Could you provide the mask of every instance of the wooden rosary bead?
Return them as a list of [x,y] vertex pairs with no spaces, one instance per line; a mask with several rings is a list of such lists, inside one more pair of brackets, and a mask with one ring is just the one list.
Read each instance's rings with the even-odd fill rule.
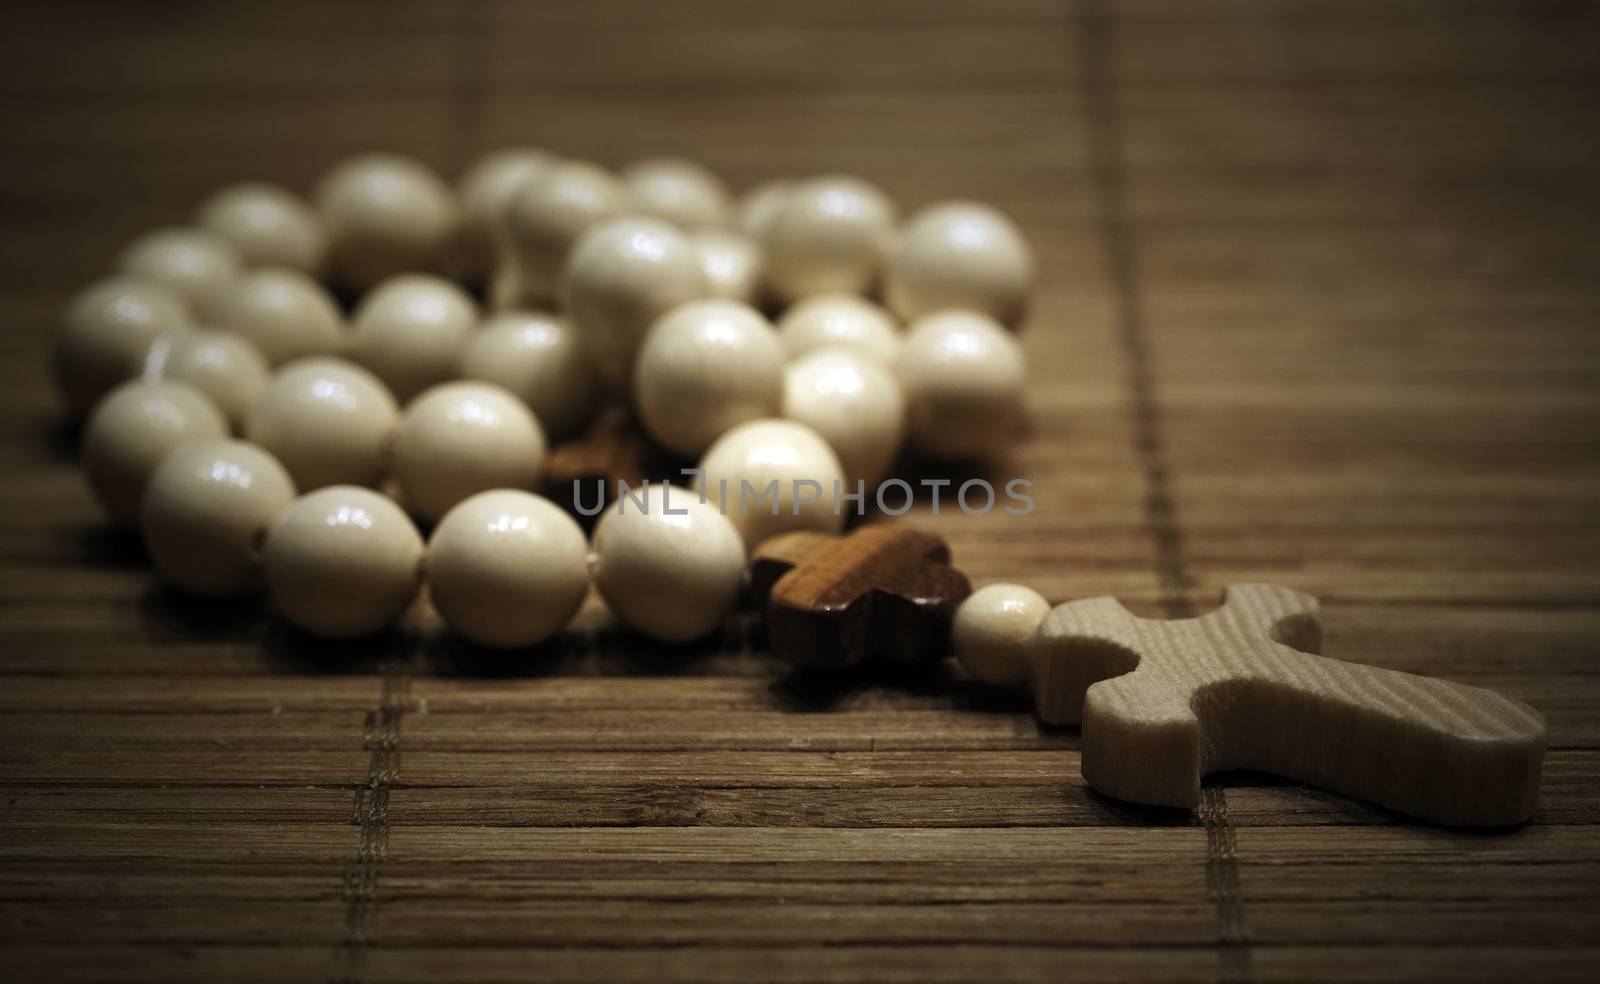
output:
[[633,163],[622,171],[621,178],[633,211],[671,222],[686,230],[725,227],[731,219],[730,197],[722,181],[710,170],[696,161],[674,158],[650,158]]
[[477,323],[477,306],[461,288],[444,278],[421,274],[404,274],[383,282],[363,299],[353,315],[351,357],[381,379],[402,405],[429,386],[457,377],[466,343]]
[[597,588],[614,615],[634,631],[662,642],[681,643],[705,636],[721,626],[738,601],[744,578],[745,551],[738,531],[713,505],[700,502],[696,493],[679,487],[654,483],[631,498],[623,495],[602,515],[594,533],[594,574]]
[[781,299],[791,301],[810,296],[829,293],[865,293],[877,283],[894,241],[897,209],[879,189],[855,177],[828,176],[802,181],[787,194],[764,237],[767,283]]
[[930,458],[949,460],[984,458],[1001,449],[1021,423],[1024,410],[1025,359],[1016,338],[989,317],[974,312],[948,311],[926,317],[910,326],[897,363],[897,373],[906,395],[910,438],[915,447]]
[[[834,485],[843,486],[843,472],[837,456],[825,440],[810,427],[792,420],[764,419],[740,424],[719,437],[700,460],[697,488],[730,519],[750,550],[772,535],[795,530],[812,530],[834,534],[844,525],[845,509],[834,509]],[[762,497],[771,485],[776,494]]]
[[502,253],[491,292],[494,307],[547,307],[557,297],[560,277],[575,243],[592,226],[620,215],[627,209],[627,194],[617,178],[602,168],[584,161],[562,160],[537,173],[511,197],[502,220]]
[[866,524],[843,538],[809,531],[787,533],[762,542],[751,558],[751,595],[764,610],[767,639],[774,653],[798,666],[839,670],[873,659],[901,664],[939,660],[947,653],[952,614],[971,589],[965,575],[951,566],[948,545],[938,535],[895,524]]
[[362,291],[398,274],[432,268],[456,234],[460,220],[456,200],[448,187],[431,169],[411,158],[390,154],[363,154],[339,164],[321,180],[314,200],[327,236],[327,267],[334,280],[350,290]]
[[497,488],[530,489],[536,485],[546,445],[542,428],[527,407],[510,392],[489,383],[463,381],[439,384],[420,394],[406,407],[393,442],[392,473],[406,505],[427,521],[436,521],[458,503],[479,492]]
[[163,285],[122,275],[97,282],[79,293],[69,305],[54,334],[52,358],[57,387],[69,412],[78,416],[93,406],[102,396],[140,370],[151,346],[164,334],[188,325],[192,316],[181,296]]
[[184,590],[202,595],[225,597],[252,593],[260,587],[258,552],[266,534],[297,495],[289,474],[276,459],[258,446],[238,440],[215,439],[189,442],[167,456],[148,483],[141,512],[142,532],[155,567],[165,579]]
[[251,412],[245,430],[247,438],[273,454],[287,468],[301,492],[334,485],[374,486],[385,476],[387,447],[400,417],[394,398],[378,379],[360,366],[334,357],[311,357],[290,363],[278,370]]
[[836,346],[815,350],[791,363],[785,371],[781,415],[809,426],[825,439],[838,456],[847,489],[854,491],[861,482],[869,494],[890,471],[905,439],[905,401],[899,383],[891,373],[859,350]]
[[657,320],[647,336],[636,363],[633,384],[634,402],[643,426],[662,447],[685,458],[698,455],[726,430],[745,421],[777,415],[782,400],[785,353],[770,323],[756,309],[736,301],[706,300],[679,305]]
[[887,267],[885,294],[890,307],[907,322],[946,309],[967,309],[984,314],[1015,330],[1026,313],[1033,284],[1034,264],[1030,250],[1017,228],[999,211],[975,202],[954,201],[928,206],[912,216]]
[[280,615],[309,634],[332,638],[351,638],[372,634],[395,623],[418,594],[425,545],[412,522],[392,500],[367,488],[334,486],[304,495],[287,506],[264,540],[260,566],[269,593]]
[[689,240],[672,225],[654,218],[620,218],[597,224],[582,235],[574,247],[562,280],[562,292],[571,320],[604,379],[621,388],[629,383],[637,350],[654,321],[677,305],[706,296],[706,284]]
[[649,439],[633,416],[623,407],[612,405],[601,410],[596,419],[582,434],[553,445],[541,465],[541,489],[543,494],[573,514],[582,527],[593,528],[598,511],[614,500],[620,482],[633,489],[642,489],[646,480],[659,481],[680,474],[681,463],[674,460]]
[[1001,583],[989,585],[976,591],[962,603],[955,613],[952,629],[952,644],[961,666],[977,680],[996,685],[1014,685],[1027,681],[1030,670],[1030,650],[1039,625],[1050,611],[1050,604],[1037,592],[1025,586]]
[[457,188],[462,210],[461,242],[463,273],[470,281],[483,281],[493,273],[496,261],[501,226],[512,199],[533,177],[555,164],[557,157],[543,150],[521,147],[498,150],[483,157],[464,174]]
[[183,383],[133,381],[124,383],[105,396],[89,415],[82,444],[82,464],[88,483],[101,506],[113,521],[129,523],[137,521],[148,480],[168,454],[190,441],[228,436],[226,419],[200,391]]
[[246,266],[272,266],[293,269],[306,274],[315,274],[321,270],[326,242],[320,219],[308,203],[287,189],[271,184],[250,182],[232,185],[220,190],[204,202],[197,213],[197,225],[228,240]]
[[738,232],[722,229],[698,229],[690,233],[689,237],[707,286],[708,296],[753,304],[758,299],[764,261],[760,247],[755,240]]
[[270,367],[255,346],[239,335],[218,331],[182,329],[164,335],[155,342],[147,354],[142,375],[148,381],[169,380],[188,384],[202,391],[228,420],[234,433],[242,433],[250,412],[267,387],[270,376]]
[[583,602],[588,590],[588,541],[582,530],[562,509],[540,496],[518,490],[491,490],[468,497],[449,511],[434,530],[428,544],[427,579],[433,603],[450,629],[477,645],[501,649],[516,649],[540,644],[562,630]]
[[189,227],[173,227],[152,231],[135,240],[120,256],[117,266],[120,273],[162,284],[180,295],[195,312],[207,317],[220,296],[241,272],[242,266],[239,255],[229,241],[211,231]]
[[892,366],[898,354],[901,340],[897,324],[887,311],[868,300],[852,295],[830,294],[807,298],[787,309],[778,322],[779,333],[791,360],[823,347],[844,345],[858,350],[885,366]]
[[462,359],[463,377],[493,383],[513,393],[530,407],[550,441],[558,441],[582,431],[595,416],[603,395],[602,383],[588,355],[567,320],[549,313],[506,311],[490,316],[469,338]]
[[294,270],[277,268],[246,271],[217,297],[207,320],[216,327],[240,335],[252,343],[273,367],[306,356],[341,354],[349,341],[344,317],[329,291],[308,275]]
[[740,198],[736,215],[736,224],[739,229],[758,243],[763,242],[777,213],[783,205],[796,183],[787,179],[779,179],[762,183],[749,190]]

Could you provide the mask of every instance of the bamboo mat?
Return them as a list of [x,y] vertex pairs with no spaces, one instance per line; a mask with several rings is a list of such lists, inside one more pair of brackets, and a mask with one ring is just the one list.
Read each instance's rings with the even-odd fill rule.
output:
[[[99,3],[13,3],[0,42],[0,313],[0,947],[6,979],[493,981],[518,979],[744,981],[1592,979],[1600,956],[1599,457],[1600,196],[1600,35],[1595,8],[1580,3],[926,2],[453,4],[403,2]],[[103,529],[79,479],[42,370],[50,319],[139,230],[182,220],[215,185],[252,176],[304,186],[340,156],[374,147],[407,151],[451,171],[509,141],[620,164],[651,152],[699,156],[740,188],[765,177],[844,169],[878,181],[907,206],[956,195],[989,200],[1017,217],[1035,244],[1045,283],[1028,333],[1034,431],[993,473],[1035,482],[1032,517],[915,516],[945,533],[973,581],[1023,580],[1055,600],[1112,592],[1147,612],[1204,610],[1229,580],[1277,580],[1325,599],[1328,653],[1503,689],[1544,711],[1552,739],[1537,822],[1516,831],[1472,835],[1418,825],[1330,794],[1252,774],[1220,777],[1197,817],[1122,806],[1082,786],[1076,731],[1041,729],[1023,701],[957,679],[864,677],[833,687],[787,677],[743,617],[709,645],[663,650],[616,631],[596,605],[552,652],[496,662],[438,639],[424,610],[407,632],[360,647],[321,647],[285,633],[258,608],[187,604],[160,589],[134,540]]]

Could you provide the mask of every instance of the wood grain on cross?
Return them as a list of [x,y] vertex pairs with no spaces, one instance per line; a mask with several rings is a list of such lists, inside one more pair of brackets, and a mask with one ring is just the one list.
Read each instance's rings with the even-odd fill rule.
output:
[[940,536],[908,527],[872,523],[842,537],[806,531],[783,534],[764,541],[752,555],[752,591],[765,610],[768,640],[775,653],[802,667],[843,668],[874,658],[902,664],[941,658],[946,653],[951,616],[956,606],[971,592],[967,577],[951,566],[948,546]]
[[1229,585],[1221,607],[1196,619],[1141,620],[1112,598],[1094,598],[1058,606],[1043,620],[1034,644],[1032,684],[1040,717],[1049,723],[1082,723],[1084,779],[1102,793],[1140,803],[1194,808],[1199,802],[1201,777],[1212,771],[1255,768],[1350,795],[1405,813],[1453,825],[1501,825],[1525,822],[1535,810],[1546,739],[1544,719],[1528,705],[1486,689],[1317,655],[1321,636],[1316,599],[1286,588],[1261,584]]

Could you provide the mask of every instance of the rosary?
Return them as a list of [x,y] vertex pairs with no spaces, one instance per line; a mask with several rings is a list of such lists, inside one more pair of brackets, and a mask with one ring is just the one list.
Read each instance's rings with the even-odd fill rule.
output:
[[[773,652],[798,666],[840,672],[869,659],[921,664],[954,655],[969,675],[994,686],[1029,688],[1043,722],[1082,726],[1082,773],[1097,791],[1137,803],[1194,809],[1207,772],[1257,768],[1451,826],[1502,826],[1525,822],[1535,813],[1547,729],[1532,707],[1489,690],[1321,656],[1317,601],[1283,586],[1234,584],[1218,609],[1192,620],[1141,620],[1108,597],[1052,605],[1027,586],[995,583],[974,592],[939,536],[892,522],[845,528],[845,503],[885,505],[893,463],[907,445],[932,462],[980,460],[1014,432],[1023,415],[1024,354],[1016,340],[1035,277],[1030,249],[1007,217],[984,204],[950,200],[901,216],[889,196],[862,179],[833,175],[761,184],[735,203],[717,176],[689,160],[645,159],[616,174],[590,163],[521,148],[486,156],[452,188],[419,162],[390,154],[355,157],[327,173],[310,202],[281,187],[249,182],[220,190],[185,225],[145,234],[69,305],[54,334],[55,375],[68,412],[86,416],[80,457],[90,488],[112,522],[138,524],[157,572],[179,590],[217,599],[266,592],[279,615],[308,634],[354,638],[391,626],[425,589],[449,630],[482,647],[524,650],[561,632],[594,586],[618,620],[644,637],[679,644],[713,633],[746,596],[760,606]],[[1023,490],[968,480],[950,492],[963,510],[1031,501]],[[659,482],[659,461],[696,462],[683,486]],[[332,290],[358,299],[348,320]],[[482,288],[487,315],[461,284]]]

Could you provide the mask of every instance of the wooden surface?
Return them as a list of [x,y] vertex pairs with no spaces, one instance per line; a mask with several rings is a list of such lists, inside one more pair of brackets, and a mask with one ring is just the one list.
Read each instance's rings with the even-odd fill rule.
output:
[[[0,464],[0,936],[7,979],[745,980],[1591,979],[1600,913],[1600,611],[1599,252],[1595,248],[1600,141],[1596,9],[1582,3],[985,2],[646,3],[40,3],[8,6],[0,50],[2,443]],[[1323,599],[1327,653],[1500,689],[1545,713],[1552,740],[1536,822],[1512,833],[1464,834],[1411,823],[1330,794],[1243,774],[1208,784],[1198,819],[1099,799],[1081,784],[1077,732],[1041,728],[1028,706],[953,678],[866,677],[837,688],[787,678],[741,619],[714,645],[671,651],[641,645],[592,612],[553,654],[495,662],[424,634],[325,648],[286,635],[258,610],[179,603],[155,585],[136,545],[99,527],[41,372],[48,321],[139,230],[182,219],[213,186],[251,176],[307,185],[341,155],[383,146],[456,169],[488,147],[519,139],[616,165],[655,151],[698,155],[740,186],[773,175],[847,169],[881,182],[906,206],[956,194],[990,200],[1016,216],[1036,245],[1045,284],[1028,334],[1034,433],[996,473],[1031,478],[1039,507],[1029,520],[948,512],[933,521],[972,580],[1029,582],[1053,600],[1114,593],[1145,614],[1205,609],[1229,580],[1272,580]]]

